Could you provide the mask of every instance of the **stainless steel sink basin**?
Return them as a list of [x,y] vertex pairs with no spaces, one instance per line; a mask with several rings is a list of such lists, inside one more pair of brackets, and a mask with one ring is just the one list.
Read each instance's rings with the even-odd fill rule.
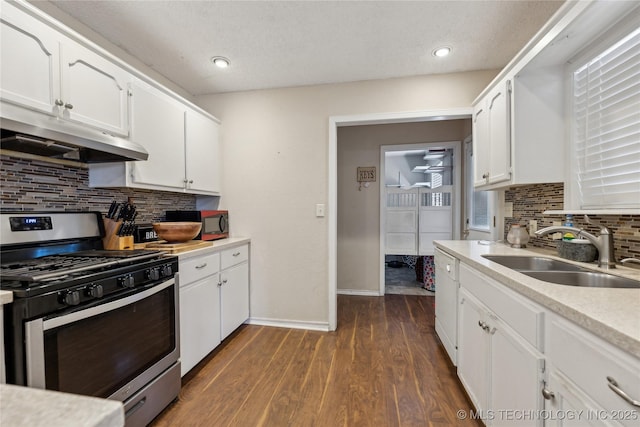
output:
[[522,274],[544,281],[563,285],[589,287],[614,288],[640,288],[640,281],[629,279],[622,277],[604,273],[585,271],[521,271]]
[[483,257],[506,267],[519,271],[588,271],[588,270],[576,265],[546,257],[526,256],[491,255],[483,255]]

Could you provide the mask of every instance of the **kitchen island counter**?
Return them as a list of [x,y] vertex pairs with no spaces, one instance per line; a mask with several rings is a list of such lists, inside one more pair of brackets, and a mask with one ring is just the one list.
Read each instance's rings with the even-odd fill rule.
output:
[[0,384],[0,426],[20,427],[117,427],[124,426],[124,411],[122,403],[118,401],[97,398],[13,385]]
[[621,266],[613,270],[605,270],[593,264],[574,262],[557,257],[553,251],[538,248],[516,249],[504,244],[497,243],[485,244],[481,241],[435,241],[436,247],[452,255],[464,263],[556,313],[572,321],[619,348],[635,356],[640,358],[640,289],[600,288],[561,285],[538,280],[486,259],[482,255],[502,255],[547,256],[597,271],[619,275],[636,280],[640,280],[640,270]]

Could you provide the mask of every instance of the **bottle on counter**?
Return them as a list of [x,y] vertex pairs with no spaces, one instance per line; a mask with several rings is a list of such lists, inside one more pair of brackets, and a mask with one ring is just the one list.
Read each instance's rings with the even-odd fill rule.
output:
[[[565,221],[563,225],[568,227],[572,227],[574,226],[573,219],[573,215],[571,214],[567,214],[566,217]],[[569,232],[565,232],[563,235],[562,240],[569,241],[575,239],[575,235],[573,233]]]

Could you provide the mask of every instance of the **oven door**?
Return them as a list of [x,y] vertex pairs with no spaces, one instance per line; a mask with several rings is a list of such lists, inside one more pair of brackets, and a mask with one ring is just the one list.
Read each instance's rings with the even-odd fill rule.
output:
[[27,384],[34,387],[125,401],[130,396],[179,360],[179,347],[177,311],[177,287],[173,278],[140,292],[93,307],[54,317],[40,318],[26,323],[26,344]]

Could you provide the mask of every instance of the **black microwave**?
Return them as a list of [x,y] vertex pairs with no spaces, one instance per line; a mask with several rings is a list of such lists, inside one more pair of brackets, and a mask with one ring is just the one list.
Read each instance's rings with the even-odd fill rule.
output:
[[174,211],[166,211],[166,221],[177,221],[200,222],[202,223],[201,231],[195,239],[202,240],[215,240],[229,237],[229,219],[227,210],[178,210]]

